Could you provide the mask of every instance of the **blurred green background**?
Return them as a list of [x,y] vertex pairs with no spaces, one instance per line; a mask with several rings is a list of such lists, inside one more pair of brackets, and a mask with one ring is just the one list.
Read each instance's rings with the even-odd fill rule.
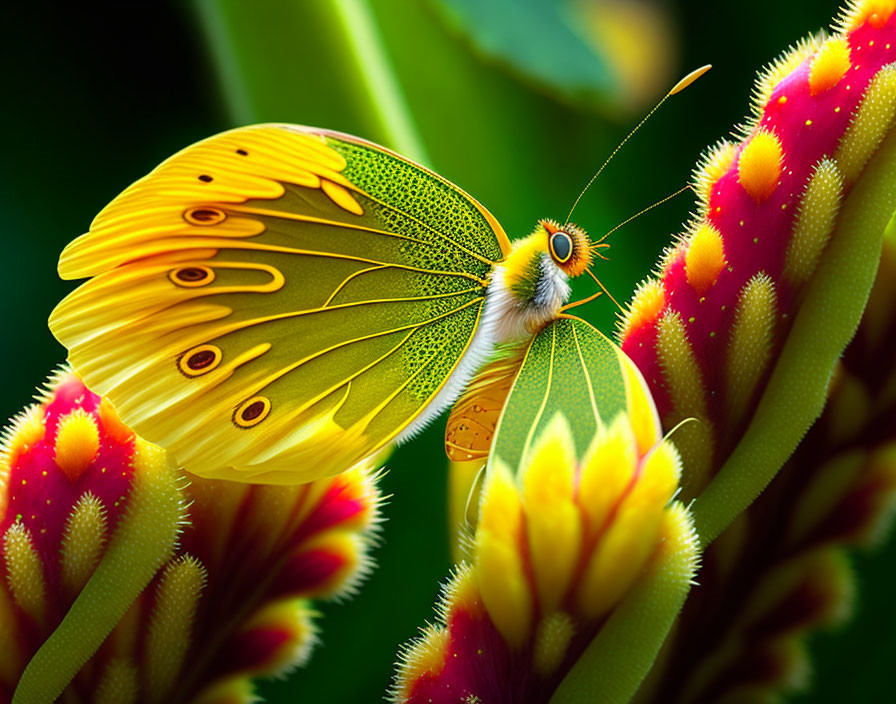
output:
[[[753,2],[585,0],[576,4],[539,0],[381,0],[362,5],[378,29],[378,41],[363,48],[385,59],[376,91],[398,85],[431,167],[469,191],[497,216],[511,237],[529,232],[538,217],[562,218],[585,181],[642,114],[684,73],[707,62],[716,66],[709,75],[667,104],[624,150],[580,204],[574,219],[597,235],[686,183],[700,150],[726,134],[746,114],[753,73],[796,39],[827,24],[838,4],[820,0],[757,0]],[[3,417],[16,413],[64,354],[46,328],[51,307],[73,286],[58,280],[54,270],[58,253],[114,195],[174,151],[214,132],[251,121],[287,121],[338,129],[389,144],[341,15],[329,0],[200,0],[194,3],[19,3],[5,8],[3,150],[0,195],[5,252],[0,283],[4,331],[0,359],[6,371],[0,403]],[[391,496],[374,575],[349,603],[321,606],[322,643],[305,669],[286,680],[260,686],[268,701],[377,701],[389,683],[395,652],[432,614],[434,596],[449,567],[441,423],[437,423],[419,439],[395,453],[382,489]],[[856,619],[842,632],[815,637],[815,687],[808,701],[879,701],[890,688],[892,654],[896,651],[896,609],[892,600],[895,548],[856,561],[861,583]],[[687,215],[692,200],[684,195],[612,235],[611,261],[598,267],[603,282],[621,300],[628,298]],[[607,333],[613,328],[614,310],[601,300],[582,312]],[[591,292],[587,282],[579,282],[581,296]]]

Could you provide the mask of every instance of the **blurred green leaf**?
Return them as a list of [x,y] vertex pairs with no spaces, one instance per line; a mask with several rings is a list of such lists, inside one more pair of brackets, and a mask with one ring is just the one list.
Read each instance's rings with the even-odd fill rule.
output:
[[571,3],[561,0],[436,0],[436,4],[451,25],[470,39],[474,47],[490,58],[500,61],[519,74],[545,87],[556,90],[569,99],[597,103],[616,102],[617,82],[611,64],[593,49],[583,32],[581,18],[574,13]]

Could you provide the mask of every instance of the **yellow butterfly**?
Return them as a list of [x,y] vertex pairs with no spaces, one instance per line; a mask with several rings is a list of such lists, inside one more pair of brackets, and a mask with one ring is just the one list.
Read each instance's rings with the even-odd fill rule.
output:
[[62,254],[58,272],[65,279],[92,277],[62,301],[49,318],[52,332],[68,349],[70,364],[93,390],[110,398],[124,421],[145,438],[168,449],[189,470],[200,475],[253,482],[292,483],[337,473],[393,442],[412,437],[456,399],[498,343],[526,339],[560,315],[570,294],[569,279],[586,271],[597,248],[577,226],[541,220],[530,235],[511,243],[494,217],[472,197],[433,172],[375,144],[344,134],[284,124],[240,128],[206,139],[174,155],[114,199]]
[[63,278],[94,277],[63,300],[50,317],[51,331],[70,350],[69,361],[92,389],[109,397],[125,421],[146,438],[169,449],[194,473],[249,481],[293,482],[339,472],[391,442],[411,437],[453,402],[497,343],[527,337],[558,315],[569,295],[568,277],[580,274],[591,261],[591,248],[583,230],[546,221],[512,246],[500,225],[477,201],[436,174],[381,147],[347,135],[287,125],[260,125],[226,132],[187,148],[129,187],[98,215],[88,232],[65,248],[58,267]]

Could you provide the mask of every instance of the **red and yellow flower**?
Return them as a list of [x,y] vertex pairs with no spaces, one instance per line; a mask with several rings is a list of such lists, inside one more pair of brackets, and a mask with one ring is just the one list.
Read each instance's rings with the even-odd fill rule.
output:
[[6,432],[0,475],[0,551],[3,575],[0,602],[0,701],[51,701],[64,692],[64,700],[122,704],[152,701],[221,703],[255,702],[251,678],[282,673],[305,661],[315,641],[313,600],[347,595],[370,568],[369,547],[378,519],[379,497],[371,467],[358,467],[336,477],[293,487],[256,486],[192,477],[174,469],[163,450],[142,440],[120,421],[110,404],[88,390],[76,376],[57,373],[39,402],[24,411]]

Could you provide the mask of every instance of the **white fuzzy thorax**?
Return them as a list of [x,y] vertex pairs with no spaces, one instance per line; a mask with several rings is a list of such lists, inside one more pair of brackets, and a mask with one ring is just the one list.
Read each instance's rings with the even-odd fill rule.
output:
[[503,264],[497,265],[493,273],[487,299],[492,305],[486,307],[486,314],[491,316],[490,324],[495,328],[495,343],[516,341],[529,336],[550,321],[556,318],[570,294],[570,287],[565,273],[554,264],[549,255],[544,254],[539,262],[540,276],[536,285],[534,297],[530,300],[520,300],[505,283],[505,270]]
[[488,359],[497,343],[516,341],[530,336],[547,322],[556,318],[570,294],[570,287],[565,273],[554,264],[549,255],[545,254],[539,264],[541,275],[536,285],[535,294],[531,300],[522,301],[514,295],[505,282],[505,267],[503,263],[495,266],[487,290],[485,303],[478,327],[469,345],[443,387],[414,420],[394,440],[399,444],[414,437],[456,400],[466,388],[473,376]]

